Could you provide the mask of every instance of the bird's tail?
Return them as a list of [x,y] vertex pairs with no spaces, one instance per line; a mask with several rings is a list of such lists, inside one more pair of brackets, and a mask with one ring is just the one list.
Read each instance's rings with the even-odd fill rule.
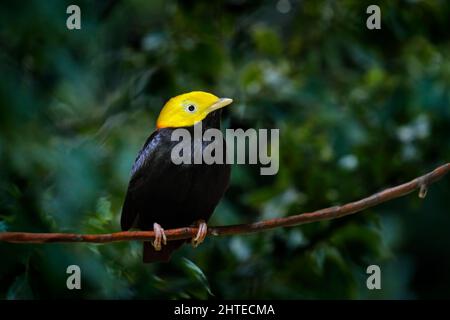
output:
[[175,240],[173,241],[168,241],[166,245],[163,245],[160,251],[156,251],[150,242],[146,241],[143,245],[143,263],[164,262],[168,262],[170,259],[173,252],[179,248],[182,244],[186,242],[186,240]]

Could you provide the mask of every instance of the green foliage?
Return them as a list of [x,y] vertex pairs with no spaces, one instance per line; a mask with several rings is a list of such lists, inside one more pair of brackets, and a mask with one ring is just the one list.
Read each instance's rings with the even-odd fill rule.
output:
[[[233,98],[235,102],[225,114],[224,125],[230,128],[280,128],[280,172],[275,176],[260,176],[257,166],[234,165],[230,189],[214,214],[211,224],[231,224],[285,216],[351,201],[416,176],[450,159],[450,82],[449,1],[381,2],[382,30],[370,31],[365,28],[367,1],[292,1],[288,13],[279,12],[274,1],[131,1],[80,1],[83,29],[72,32],[65,27],[67,1],[50,2],[32,1],[0,5],[0,231],[104,233],[118,231],[120,210],[135,155],[153,129],[160,108],[170,96],[198,89]],[[252,235],[210,238],[197,250],[185,245],[168,265],[142,265],[140,243],[19,245],[0,243],[0,299],[59,298],[286,298],[450,298],[450,273],[448,195],[449,179],[432,186],[425,201],[412,195],[346,218]],[[381,292],[368,291],[365,285],[367,265],[381,265],[383,278]],[[66,268],[73,263],[82,268],[82,290],[66,290]]]

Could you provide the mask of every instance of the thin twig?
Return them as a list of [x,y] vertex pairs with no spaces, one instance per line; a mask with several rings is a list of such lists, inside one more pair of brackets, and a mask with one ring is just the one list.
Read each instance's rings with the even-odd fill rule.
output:
[[[428,187],[433,183],[445,176],[450,170],[450,163],[446,163],[432,171],[411,181],[382,191],[360,200],[339,206],[330,207],[312,212],[300,214],[282,218],[270,219],[248,224],[243,224],[208,228],[208,234],[218,236],[253,233],[280,227],[284,227],[295,226],[308,223],[339,218],[351,214],[353,214],[396,198],[402,197],[418,189],[420,198],[425,197]],[[128,231],[106,234],[81,234],[59,233],[37,233],[15,232],[4,232],[0,233],[0,241],[16,243],[40,243],[63,242],[78,242],[105,243],[121,241],[140,240],[152,240],[154,237],[154,231]],[[164,231],[168,240],[187,239],[191,238],[197,234],[197,227],[183,227],[185,228],[172,229]]]

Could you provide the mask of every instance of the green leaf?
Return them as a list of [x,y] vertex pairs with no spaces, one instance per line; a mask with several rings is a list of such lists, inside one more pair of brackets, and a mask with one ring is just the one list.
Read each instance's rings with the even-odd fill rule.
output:
[[9,289],[6,295],[6,299],[9,300],[26,300],[33,299],[33,296],[32,291],[29,285],[27,276],[28,275],[24,274],[22,275],[17,277],[14,282]]
[[214,296],[214,295],[210,289],[209,283],[205,275],[201,269],[195,263],[190,260],[186,258],[182,258],[182,264],[185,269],[188,273],[191,276],[199,282],[210,295]]

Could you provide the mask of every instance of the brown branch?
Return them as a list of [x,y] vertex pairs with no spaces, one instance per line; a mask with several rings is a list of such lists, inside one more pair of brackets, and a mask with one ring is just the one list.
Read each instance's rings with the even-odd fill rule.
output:
[[[300,214],[282,218],[271,219],[248,224],[233,225],[229,226],[213,227],[208,228],[208,234],[213,236],[253,233],[280,227],[284,227],[295,226],[308,223],[338,218],[361,211],[388,201],[408,194],[419,188],[419,197],[424,198],[426,194],[428,186],[440,179],[450,171],[450,163],[446,163],[432,171],[411,181],[382,191],[357,201],[340,206],[331,207],[308,213]],[[154,231],[129,231],[107,234],[80,234],[58,233],[36,233],[14,232],[4,232],[0,233],[0,241],[16,243],[39,243],[62,242],[78,242],[105,243],[121,241],[140,240],[152,240],[154,237]],[[168,240],[187,239],[191,238],[197,234],[197,227],[185,227],[165,231]]]

